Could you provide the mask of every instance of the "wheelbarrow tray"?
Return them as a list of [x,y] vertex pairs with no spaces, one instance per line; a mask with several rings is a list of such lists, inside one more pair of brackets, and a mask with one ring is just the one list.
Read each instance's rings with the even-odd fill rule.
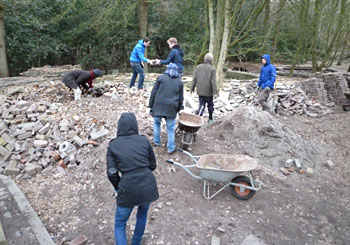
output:
[[220,182],[224,183],[232,181],[232,179],[244,172],[251,171],[257,167],[257,161],[253,158],[249,156],[245,155],[237,154],[205,154],[199,158],[198,163],[197,161],[196,167],[199,169],[200,175],[203,179]]
[[198,131],[201,127],[203,125],[203,121],[201,116],[193,114],[182,112],[181,113],[178,122],[178,126],[180,130],[185,131],[190,133],[194,133]]

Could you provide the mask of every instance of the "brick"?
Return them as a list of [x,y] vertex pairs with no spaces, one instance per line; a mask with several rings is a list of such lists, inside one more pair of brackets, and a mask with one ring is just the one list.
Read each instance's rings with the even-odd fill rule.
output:
[[5,161],[9,161],[10,160],[13,153],[12,152],[8,152],[3,158],[2,160]]
[[77,237],[68,244],[71,245],[83,245],[87,244],[88,240],[88,238],[84,235],[80,235]]
[[38,134],[34,137],[38,140],[47,140],[47,136],[46,135]]
[[32,122],[28,122],[30,123],[24,123],[17,125],[18,127],[25,131],[32,131],[34,126],[34,123]]
[[24,141],[21,147],[21,152],[25,152],[26,153],[28,151],[29,145],[28,141]]
[[18,129],[12,134],[15,136],[17,136],[25,133],[27,132],[22,129]]
[[39,131],[40,134],[44,134],[48,132],[50,128],[50,123],[46,123]]
[[0,155],[5,156],[10,152],[2,146],[0,146]]
[[281,172],[286,176],[291,174],[290,173],[286,168],[282,167],[279,169],[280,171]]
[[17,136],[17,138],[20,140],[22,140],[32,137],[32,132],[27,132],[25,133]]
[[15,144],[15,151],[21,151],[22,146],[23,142],[21,141],[16,141]]
[[35,132],[39,130],[45,126],[39,121],[37,121],[36,123],[35,121],[35,125],[34,123],[33,129]]
[[58,152],[54,151],[51,152],[51,156],[55,161],[59,161],[61,158],[60,154]]
[[75,143],[81,147],[84,145],[84,140],[80,138],[80,137],[76,135],[73,139],[74,143]]
[[107,129],[103,129],[101,130],[90,134],[90,136],[92,140],[96,140],[101,138],[107,135],[109,134],[107,133],[109,133]]
[[6,125],[4,122],[1,122],[0,125],[0,130],[2,130],[8,127]]
[[9,142],[12,140],[12,136],[11,138],[5,131],[1,136],[5,141]]
[[331,170],[335,169],[334,168],[334,164],[332,160],[327,160],[326,165],[327,163],[327,167]]
[[14,150],[15,148],[15,143],[16,142],[12,141],[8,143],[5,148],[9,151],[9,152]]
[[29,102],[28,101],[21,100],[19,101],[18,101],[16,106],[18,106],[16,107],[20,109],[28,106],[29,106]]
[[53,168],[52,166],[48,166],[48,167],[42,170],[41,173],[41,174],[46,175],[50,174],[52,172]]
[[47,118],[47,115],[48,114],[44,113],[42,114],[37,118],[39,122],[40,121],[43,120]]
[[211,245],[220,245],[220,238],[215,236],[212,236],[211,243]]
[[17,167],[17,161],[13,160],[12,160],[9,165],[9,166],[5,168],[4,173],[6,175],[18,175],[20,173],[20,169],[18,168]]

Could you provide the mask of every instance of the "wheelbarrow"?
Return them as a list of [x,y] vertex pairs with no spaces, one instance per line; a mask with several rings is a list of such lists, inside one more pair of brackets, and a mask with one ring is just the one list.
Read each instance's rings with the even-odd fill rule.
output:
[[350,111],[350,92],[344,92],[344,94],[346,98],[346,102],[347,103],[343,104],[343,110],[346,111]]
[[[182,149],[177,149],[180,151],[189,156],[195,164],[191,165],[184,165],[178,162],[171,160],[166,160],[167,163],[173,164],[182,168],[192,177],[203,181],[203,197],[210,200],[227,187],[230,186],[232,195],[241,200],[249,200],[255,193],[261,189],[261,182],[255,179],[252,172],[257,166],[257,161],[250,156],[238,154],[207,154],[200,156],[194,156],[190,153]],[[210,189],[210,184],[219,183],[223,185],[219,190],[211,194]],[[199,175],[195,174],[189,169],[195,167],[199,170]],[[240,175],[243,173],[247,173],[249,175]]]
[[203,123],[202,117],[201,116],[189,113],[181,112],[181,113],[178,120],[178,125],[176,129],[175,134],[176,136],[180,134],[181,134],[182,138],[182,147],[185,151],[187,149],[189,145],[191,145],[193,141],[196,141],[197,134],[198,130],[202,127]]

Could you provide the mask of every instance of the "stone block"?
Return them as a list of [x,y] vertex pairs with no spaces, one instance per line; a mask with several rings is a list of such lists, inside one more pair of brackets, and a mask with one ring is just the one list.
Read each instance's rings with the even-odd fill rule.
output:
[[251,234],[247,236],[240,244],[241,245],[265,245],[265,243],[257,237]]
[[48,167],[42,170],[41,173],[41,174],[46,175],[50,174],[52,172],[53,168],[52,166],[48,166]]
[[109,133],[107,129],[103,129],[101,130],[90,134],[90,136],[92,140],[96,140],[101,138],[107,135],[109,134],[107,133]]
[[32,122],[28,122],[30,123],[24,123],[17,125],[18,127],[26,132],[27,131],[32,131],[34,127],[34,123]]
[[0,122],[0,130],[6,129],[7,127],[5,123],[6,122]]
[[305,171],[306,176],[311,177],[314,175],[314,172],[312,168],[308,167],[307,166],[306,173]]
[[[10,142],[12,139],[13,138],[9,136],[7,132],[3,132],[5,133],[2,133],[1,137],[7,142]],[[4,130],[7,131],[9,130]]]
[[301,169],[302,167],[301,163],[299,159],[294,159],[294,162],[297,170]]
[[28,101],[21,100],[19,101],[18,101],[16,106],[18,107],[16,108],[22,109],[20,108],[28,107],[30,103]]
[[34,142],[34,146],[37,147],[42,148],[47,146],[48,142],[47,140],[35,140]]
[[7,141],[1,137],[0,138],[0,146],[5,146],[7,143]]
[[20,169],[18,168],[17,167],[17,161],[13,160],[12,160],[9,165],[9,166],[5,168],[4,173],[6,175],[18,175],[20,173]]
[[16,131],[12,134],[15,136],[17,136],[25,133],[27,132],[22,129],[16,129]]
[[326,165],[327,163],[327,167],[331,170],[335,169],[334,168],[334,164],[332,160],[327,160]]
[[13,152],[9,152],[3,157],[3,161],[9,161],[11,159],[12,153]]
[[38,118],[37,117],[38,121],[41,121],[47,118],[48,117],[46,113],[41,114]]
[[39,130],[45,126],[39,121],[38,121],[36,122],[35,123],[33,127],[33,131],[35,131],[35,132]]
[[25,173],[29,174],[30,175],[35,175],[36,173],[36,167],[37,167],[36,165],[31,163],[27,163],[25,169],[24,168]]
[[38,134],[34,137],[38,140],[47,140],[48,138],[46,135]]
[[0,146],[0,155],[5,156],[10,152],[2,146]]
[[74,143],[81,147],[84,145],[84,140],[80,138],[80,137],[76,135],[73,139]]
[[15,143],[16,142],[12,141],[8,143],[5,147],[9,152],[14,150],[15,148]]
[[27,132],[25,133],[17,136],[17,138],[20,140],[22,140],[32,137],[32,132]]
[[289,168],[292,167],[293,163],[294,163],[294,159],[289,159],[285,161],[284,166],[285,168]]
[[29,147],[29,145],[28,141],[24,141],[21,147],[21,152],[27,152]]
[[16,141],[15,144],[15,151],[21,151],[22,146],[23,142],[21,141]]

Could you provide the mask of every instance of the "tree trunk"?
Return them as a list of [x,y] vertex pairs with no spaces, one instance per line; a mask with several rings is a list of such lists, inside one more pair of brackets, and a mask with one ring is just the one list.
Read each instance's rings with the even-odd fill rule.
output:
[[335,57],[334,56],[330,58],[331,53],[335,45],[335,50],[338,50],[339,46],[339,42],[338,42],[340,34],[342,29],[344,16],[345,12],[346,4],[346,0],[341,0],[341,4],[339,16],[337,23],[337,25],[332,38],[331,42],[327,48],[324,56],[323,57],[322,62],[320,66],[320,68],[326,67],[326,66],[327,60],[331,66]]
[[312,42],[311,46],[312,64],[312,72],[316,72],[318,69],[318,50],[319,30],[319,26],[321,15],[321,8],[322,0],[315,0],[314,7],[314,14],[312,26]]
[[270,0],[268,0],[266,3],[265,7],[264,16],[264,23],[263,21],[264,29],[265,33],[268,33],[270,18]]
[[0,4],[0,77],[8,77],[9,75],[7,60],[6,51],[6,45],[5,38],[6,36],[4,24],[4,18],[5,10],[3,4]]
[[224,22],[225,4],[225,0],[218,0],[217,7],[216,19],[215,38],[214,50],[213,52],[214,60],[213,62],[214,66],[217,66],[218,61],[220,53],[222,39],[223,33]]
[[231,13],[231,0],[226,0],[225,3],[225,10],[224,25],[220,53],[217,65],[216,72],[216,80],[218,84],[218,86],[220,89],[223,82],[223,70],[226,58],[227,53],[227,49],[229,41],[229,37],[231,24],[230,11]]
[[[143,38],[147,36],[148,15],[148,0],[139,0],[138,9],[138,22],[139,34],[141,38]],[[148,68],[147,64],[144,64],[144,69],[147,74]],[[145,57],[147,57],[147,48],[145,52]]]
[[350,72],[350,64],[347,71],[348,72]]
[[273,37],[273,41],[272,54],[271,61],[274,61],[275,56],[277,48],[278,41],[279,39],[280,25],[282,21],[283,9],[284,6],[286,2],[286,0],[280,0],[279,3],[278,11],[275,23],[275,25]]
[[214,53],[215,39],[214,19],[214,13],[213,0],[208,0],[208,5],[209,19],[210,35],[209,52],[209,53],[213,54]]

